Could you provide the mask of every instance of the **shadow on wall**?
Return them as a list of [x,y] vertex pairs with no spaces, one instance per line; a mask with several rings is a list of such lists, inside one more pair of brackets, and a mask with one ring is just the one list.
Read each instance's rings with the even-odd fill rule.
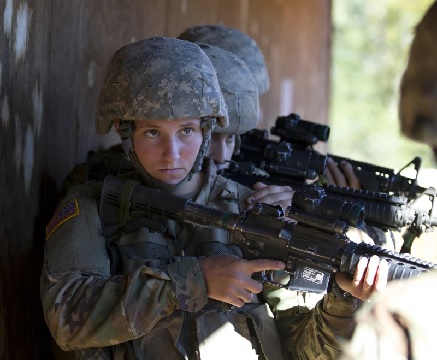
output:
[[52,348],[52,338],[44,319],[39,293],[39,281],[44,259],[45,228],[50,219],[55,211],[56,206],[58,202],[59,196],[55,180],[48,175],[46,171],[42,171],[39,193],[39,207],[37,215],[34,220],[34,234],[31,258],[32,266],[31,279],[27,280],[31,294],[25,302],[32,302],[32,313],[28,318],[36,322],[35,326],[30,329],[38,329],[42,332],[42,336],[46,341],[38,345],[41,350],[40,357],[49,360],[54,359]]

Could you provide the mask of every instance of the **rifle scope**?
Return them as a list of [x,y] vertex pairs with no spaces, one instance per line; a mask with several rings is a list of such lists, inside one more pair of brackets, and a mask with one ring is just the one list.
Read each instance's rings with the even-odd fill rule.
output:
[[273,144],[268,144],[264,151],[264,160],[259,167],[269,172],[287,175],[287,169],[298,169],[307,171],[306,178],[312,180],[316,178],[318,174],[324,174],[327,164],[327,156],[315,153],[311,151],[297,150],[292,149],[292,145],[287,142],[282,142],[277,145]]
[[276,126],[271,128],[271,134],[278,135],[282,141],[288,141],[293,142],[297,141],[301,143],[305,143],[307,145],[313,145],[318,141],[326,142],[329,137],[330,130],[329,126],[320,124],[306,120],[302,120],[298,114],[291,113],[287,116],[281,116],[276,119]]

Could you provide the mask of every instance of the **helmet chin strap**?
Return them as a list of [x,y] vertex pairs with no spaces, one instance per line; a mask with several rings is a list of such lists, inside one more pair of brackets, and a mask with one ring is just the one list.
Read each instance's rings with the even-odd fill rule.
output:
[[210,143],[212,130],[216,122],[216,118],[208,116],[201,119],[202,138],[202,143],[192,169],[186,177],[182,181],[177,184],[168,184],[151,176],[151,175],[147,173],[135,153],[133,143],[132,137],[135,126],[133,121],[120,121],[120,125],[119,130],[121,138],[124,155],[126,159],[132,162],[135,168],[142,178],[146,185],[168,192],[173,193],[177,192],[186,182],[191,180],[194,174],[201,171],[204,157],[205,156]]
[[202,143],[199,149],[199,152],[195,161],[192,169],[189,174],[189,181],[192,177],[195,173],[201,171],[204,158],[206,155],[211,141],[211,137],[212,131],[216,124],[216,117],[206,116],[201,119],[200,125],[202,132]]
[[233,153],[233,155],[239,155],[240,153],[241,142],[241,138],[239,134],[235,134],[235,145]]

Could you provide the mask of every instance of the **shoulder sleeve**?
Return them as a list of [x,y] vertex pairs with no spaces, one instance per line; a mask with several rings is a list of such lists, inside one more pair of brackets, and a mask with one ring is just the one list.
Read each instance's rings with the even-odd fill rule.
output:
[[274,312],[277,325],[285,346],[294,359],[337,359],[340,353],[342,340],[350,337],[354,323],[353,314],[359,302],[356,298],[344,299],[335,299],[332,294],[320,295],[312,294],[306,300],[302,294],[284,289],[278,289],[271,291],[266,291],[266,286],[263,294]]
[[83,348],[107,346],[127,341],[143,335],[148,332],[163,318],[180,309],[195,311],[202,307],[207,301],[206,290],[197,258],[180,258],[166,268],[155,269],[143,266],[126,275],[110,276],[109,261],[105,246],[105,240],[102,236],[96,198],[82,195],[65,199],[57,210],[48,227],[45,245],[44,264],[41,279],[40,293],[45,318],[52,335],[60,347],[65,350],[74,350]]

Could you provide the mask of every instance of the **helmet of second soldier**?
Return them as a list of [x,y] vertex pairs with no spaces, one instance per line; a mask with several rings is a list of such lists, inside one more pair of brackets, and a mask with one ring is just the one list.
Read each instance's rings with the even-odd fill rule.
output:
[[201,25],[188,28],[181,34],[177,38],[192,42],[201,43],[216,46],[231,52],[241,58],[249,67],[256,81],[258,89],[258,94],[261,95],[268,91],[270,83],[267,67],[262,53],[255,40],[244,33],[234,28],[221,25]]
[[212,130],[216,121],[219,126],[224,127],[228,125],[227,108],[220,89],[214,67],[208,57],[197,44],[172,38],[154,37],[123,46],[117,50],[110,60],[106,70],[97,108],[96,119],[96,129],[98,134],[107,134],[116,119],[120,121],[122,144],[124,152],[147,182],[149,177],[144,171],[135,154],[132,140],[132,134],[134,130],[134,121],[149,120],[174,120],[200,118],[203,136],[203,141],[195,163],[188,177],[188,181],[194,173],[200,171],[203,159],[209,145]]
[[256,127],[259,117],[259,99],[257,85],[252,73],[244,61],[232,53],[228,51],[218,47],[205,44],[197,43],[210,59],[216,71],[219,85],[228,109],[229,127],[216,127],[213,133],[242,134]]

